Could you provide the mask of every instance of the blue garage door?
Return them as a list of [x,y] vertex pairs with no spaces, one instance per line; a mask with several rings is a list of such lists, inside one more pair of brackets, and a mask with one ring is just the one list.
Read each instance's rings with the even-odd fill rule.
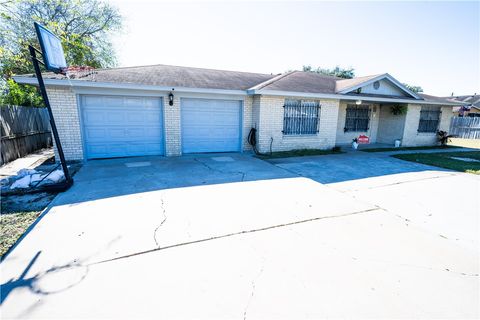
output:
[[241,149],[241,141],[240,137],[241,133],[241,101],[235,100],[193,99],[181,99],[181,119],[182,149],[183,153],[223,152],[239,152]]
[[88,159],[152,155],[164,155],[162,106],[160,98],[142,97],[100,96],[81,96],[81,108],[86,154]]

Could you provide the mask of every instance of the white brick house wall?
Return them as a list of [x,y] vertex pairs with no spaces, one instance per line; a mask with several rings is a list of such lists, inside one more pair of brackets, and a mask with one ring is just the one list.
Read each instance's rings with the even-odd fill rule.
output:
[[243,117],[242,140],[242,150],[244,151],[248,151],[252,150],[252,146],[248,143],[248,136],[250,131],[253,126],[254,128],[253,117],[254,119],[253,112],[253,97],[251,96],[246,96],[243,102]]
[[[269,96],[255,96],[253,106],[254,121],[257,125],[258,135],[257,147],[260,153],[270,152],[270,144],[272,152],[299,149],[327,149],[335,146],[339,101],[337,100],[319,100],[321,106],[319,128],[319,133],[310,135],[284,135],[282,132],[283,128],[284,110],[283,106],[287,97]],[[310,98],[303,98],[306,100],[313,100]],[[297,100],[302,98],[293,98]]]
[[174,95],[173,106],[169,106],[169,99],[166,95],[163,100],[164,116],[164,130],[165,148],[165,152],[166,156],[179,156],[182,154],[181,143],[181,124],[180,101],[180,97]]
[[[80,122],[80,118],[77,97],[71,88],[55,87],[47,87],[47,93],[55,120],[56,125],[66,160],[83,160],[84,158]],[[55,152],[55,156],[58,161],[59,158],[55,142],[54,141]]]
[[[283,96],[264,96],[257,95],[243,97],[242,151],[248,151],[252,149],[247,140],[251,127],[257,127],[257,147],[260,152],[270,152],[270,144],[273,151],[283,151],[297,149],[329,149],[337,144],[350,143],[353,138],[349,135],[343,133],[346,103],[331,99],[319,99],[320,107],[319,133],[310,135],[283,135],[284,102],[287,97]],[[84,155],[78,96],[70,87],[49,87],[47,90],[65,155],[67,160],[84,160]],[[178,156],[182,154],[181,137],[181,95],[175,95],[173,106],[169,106],[167,94],[163,95],[165,139],[165,152],[167,156]],[[436,133],[418,133],[421,105],[409,103],[401,142],[406,146],[415,146],[437,144]],[[380,110],[377,104],[377,112],[372,114],[370,135],[372,143],[382,138],[377,136],[382,132],[378,131]],[[442,112],[439,129],[448,131],[451,118],[453,114],[451,107],[440,107]],[[351,133],[358,137],[359,133]],[[58,153],[55,148],[56,155],[58,160]],[[303,98],[308,101],[312,98]],[[303,99],[295,97],[291,99]]]
[[[406,115],[405,124],[402,142],[402,146],[417,146],[434,145],[438,143],[437,137],[436,133],[428,133],[418,132],[418,129],[420,118],[421,105],[415,104],[408,104],[408,110]],[[439,130],[449,131],[450,122],[453,115],[452,107],[438,107],[441,111],[440,121],[438,129]]]

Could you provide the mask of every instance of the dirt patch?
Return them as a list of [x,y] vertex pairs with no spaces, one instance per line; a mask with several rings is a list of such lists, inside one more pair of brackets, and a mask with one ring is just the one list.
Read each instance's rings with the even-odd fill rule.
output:
[[1,211],[2,215],[12,213],[18,212],[41,211],[52,201],[56,194],[46,193],[37,193],[33,194],[11,195],[2,197],[1,207]]
[[16,242],[37,218],[40,214],[49,204],[57,194],[51,193],[33,193],[35,194],[12,195],[6,196],[2,196],[1,203],[0,228],[0,257],[3,257]]
[[[44,192],[28,193],[28,190],[11,190],[10,185],[14,182],[17,177],[13,176],[2,180],[1,191],[1,212],[0,216],[1,220],[0,227],[0,255],[2,258],[25,232],[35,221],[43,210],[47,207],[57,194],[57,192]],[[36,165],[35,170],[41,173],[47,173],[55,169],[59,165],[48,159]],[[80,169],[81,163],[69,163],[69,169],[72,176]]]

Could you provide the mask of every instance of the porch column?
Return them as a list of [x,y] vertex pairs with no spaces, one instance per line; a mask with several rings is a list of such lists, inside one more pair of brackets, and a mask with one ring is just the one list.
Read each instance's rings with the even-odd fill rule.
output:
[[416,141],[418,133],[418,128],[420,117],[421,105],[413,104],[407,104],[408,109],[405,118],[405,124],[403,136],[402,141],[402,146],[413,146],[418,145]]

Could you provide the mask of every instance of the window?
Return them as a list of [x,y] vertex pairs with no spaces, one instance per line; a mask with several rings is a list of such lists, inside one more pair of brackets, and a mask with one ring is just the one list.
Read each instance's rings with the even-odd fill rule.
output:
[[431,107],[422,107],[422,108],[420,112],[420,119],[419,123],[418,132],[432,133],[436,132],[438,127],[440,116],[440,110],[439,108]]
[[351,132],[365,132],[369,130],[370,110],[369,105],[347,105],[344,132],[350,131]]
[[288,135],[293,135],[316,134],[318,131],[319,115],[320,105],[318,101],[289,100],[288,100],[285,100],[284,113],[283,134]]

